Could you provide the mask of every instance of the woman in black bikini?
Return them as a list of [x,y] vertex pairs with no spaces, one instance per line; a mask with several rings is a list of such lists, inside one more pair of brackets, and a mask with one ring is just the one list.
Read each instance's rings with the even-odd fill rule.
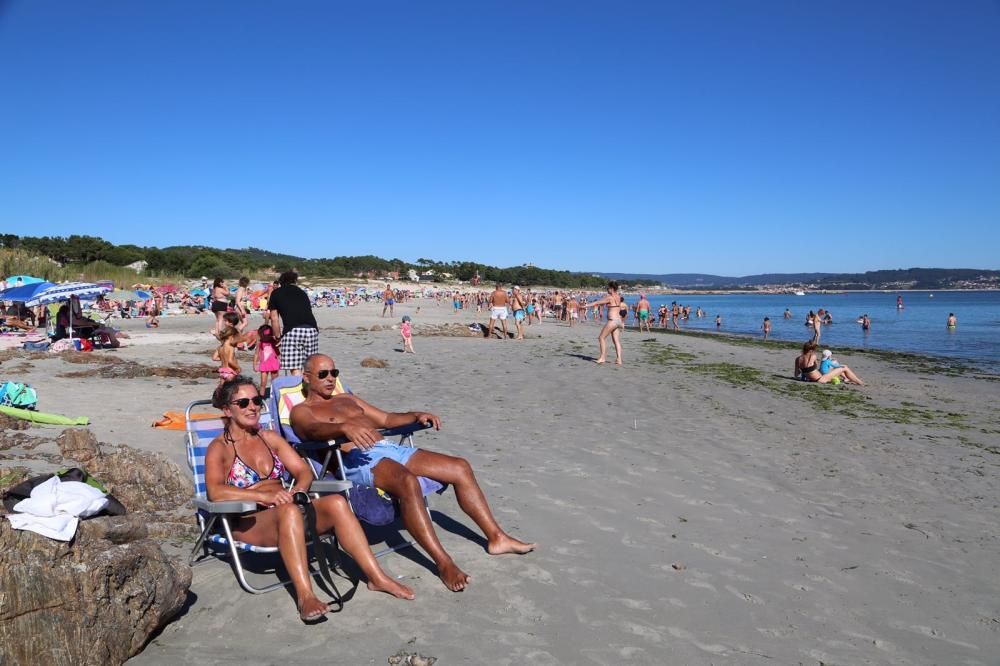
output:
[[228,311],[229,305],[229,292],[225,285],[224,279],[217,276],[214,280],[211,295],[211,310],[216,318],[216,325],[213,334],[217,337],[225,327],[223,320],[223,315]]
[[589,303],[589,307],[596,307],[607,305],[608,313],[607,322],[603,327],[599,335],[600,357],[594,361],[599,364],[606,363],[606,338],[610,333],[615,349],[617,358],[616,365],[622,365],[622,351],[620,339],[620,335],[622,324],[628,312],[627,306],[618,292],[620,287],[616,281],[610,281],[607,287],[608,297]]

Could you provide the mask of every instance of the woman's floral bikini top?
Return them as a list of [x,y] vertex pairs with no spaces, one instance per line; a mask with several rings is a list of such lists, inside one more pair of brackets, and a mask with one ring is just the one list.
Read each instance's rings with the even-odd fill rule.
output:
[[[259,483],[262,479],[258,472],[244,462],[237,453],[229,472],[226,480],[226,484],[239,488],[247,488]],[[270,447],[267,447],[272,457],[273,464],[271,472],[263,479],[279,479],[284,477],[285,473],[285,467],[279,458]]]

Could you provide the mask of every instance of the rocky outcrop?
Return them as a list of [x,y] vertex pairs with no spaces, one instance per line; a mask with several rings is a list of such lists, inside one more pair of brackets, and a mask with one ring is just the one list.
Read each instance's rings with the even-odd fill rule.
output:
[[162,627],[183,607],[191,581],[191,569],[179,560],[169,558],[149,536],[144,517],[137,515],[82,520],[76,538],[70,543],[56,542],[29,532],[13,530],[7,521],[0,521],[0,639],[0,651],[6,664],[120,664],[140,651],[152,635]]
[[[187,516],[192,514],[186,509],[192,494],[191,480],[178,467],[160,454],[139,451],[127,446],[119,446],[109,452],[104,452],[101,445],[88,429],[65,429],[56,440],[64,460],[75,462],[95,478],[131,512],[158,512],[169,511],[184,507]],[[194,529],[193,518],[190,523]]]
[[[126,516],[93,518],[81,521],[75,539],[68,543],[54,541],[27,531],[14,531],[6,520],[0,520],[0,664],[119,664],[139,652],[149,639],[183,607],[191,582],[191,571],[184,561],[166,556],[156,539],[196,536],[197,531],[190,506],[191,484],[185,473],[163,456],[119,445],[105,452],[89,429],[67,429],[55,440],[61,455],[48,455],[65,467],[82,466],[129,510]],[[32,475],[27,467],[0,468],[0,489],[5,489]],[[28,449],[24,433],[4,432],[0,440]],[[21,456],[24,463],[48,458],[31,450]]]

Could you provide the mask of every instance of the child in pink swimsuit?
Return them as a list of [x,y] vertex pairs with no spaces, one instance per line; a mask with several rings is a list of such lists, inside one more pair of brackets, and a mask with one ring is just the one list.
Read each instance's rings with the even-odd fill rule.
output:
[[412,332],[411,319],[408,315],[403,317],[400,329],[404,347],[404,353],[415,353],[413,348],[412,339]]
[[266,395],[268,390],[269,383],[276,377],[280,367],[279,354],[271,326],[266,324],[257,329],[257,345],[254,356],[253,364],[256,371],[260,372],[260,386],[261,394]]

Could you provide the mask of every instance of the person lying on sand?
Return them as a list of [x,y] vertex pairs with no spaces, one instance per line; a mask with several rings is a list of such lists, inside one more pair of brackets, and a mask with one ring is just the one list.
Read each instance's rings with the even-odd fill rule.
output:
[[[277,547],[293,586],[301,619],[306,622],[317,620],[329,611],[329,607],[315,595],[309,573],[305,536],[305,519],[293,495],[307,492],[314,478],[311,466],[277,433],[260,428],[259,418],[263,401],[253,380],[244,376],[238,376],[218,386],[213,395],[212,405],[221,410],[226,418],[225,431],[209,444],[205,458],[205,478],[209,500],[215,501],[253,501],[263,508],[258,512],[239,518],[233,527],[233,535],[243,542],[259,546]],[[368,544],[366,536],[344,497],[340,495],[328,495],[311,501],[316,513],[317,534],[335,532],[343,548],[359,566],[367,579],[369,590],[384,592],[401,599],[414,599],[413,590],[395,580],[381,569]],[[286,475],[295,480],[295,486],[285,487]]]
[[334,395],[338,374],[333,358],[322,354],[313,354],[306,359],[303,375],[305,401],[294,408],[290,416],[293,430],[302,440],[319,441],[343,438],[350,440],[342,447],[346,476],[352,482],[385,490],[398,500],[405,527],[434,561],[443,582],[452,591],[462,591],[472,579],[457,566],[438,540],[425,507],[418,475],[454,486],[459,505],[476,523],[487,538],[487,551],[493,555],[510,553],[523,554],[532,551],[536,545],[515,539],[502,530],[495,519],[470,465],[465,459],[405,446],[383,439],[377,429],[403,426],[417,422],[440,429],[438,416],[424,412],[388,413],[351,394]]

